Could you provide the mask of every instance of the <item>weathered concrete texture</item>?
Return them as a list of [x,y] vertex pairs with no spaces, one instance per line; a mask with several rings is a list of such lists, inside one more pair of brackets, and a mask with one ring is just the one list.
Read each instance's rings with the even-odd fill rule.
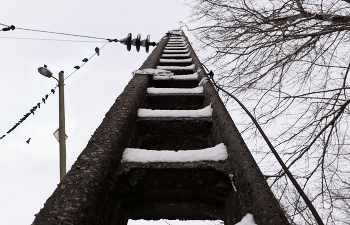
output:
[[204,95],[202,94],[148,94],[146,100],[144,107],[143,105],[144,108],[153,109],[157,109],[178,110],[194,110],[204,108]]
[[151,84],[152,87],[167,88],[193,88],[198,86],[198,80],[153,80]]
[[[47,201],[43,209],[36,215],[33,225],[56,224],[110,224],[126,225],[129,219],[222,219],[228,225],[238,222],[248,213],[252,213],[257,225],[288,224],[287,220],[268,186],[215,89],[210,82],[204,83],[204,94],[185,95],[187,94],[156,95],[145,93],[152,81],[148,75],[135,75],[106,115],[102,123],[97,129],[84,150],[53,194]],[[173,150],[200,149],[214,146],[222,142],[226,144],[229,155],[228,160],[217,162],[206,161],[200,162],[165,163],[120,163],[121,157],[125,148],[130,147],[159,150]],[[137,118],[137,112],[140,107],[155,109],[199,109],[211,104],[214,115],[210,118]],[[156,68],[168,38],[164,38],[140,68]],[[160,81],[151,83],[157,87],[195,87],[199,81]],[[199,79],[207,77],[197,57],[192,50],[191,55],[197,69],[201,68]],[[228,174],[233,174],[238,193],[233,188]],[[173,71],[177,74],[194,74],[192,70],[186,71]]]
[[[119,210],[132,219],[146,219],[153,220],[165,218],[170,219],[179,219],[183,220],[188,219],[223,219],[225,199],[229,195],[232,188],[230,181],[226,175],[210,167],[202,162],[202,164],[194,163],[151,163],[145,164],[129,163],[123,164],[122,173],[118,184],[113,191],[117,193],[115,199],[111,199],[114,203],[118,201],[121,206]],[[225,169],[225,164],[217,164],[217,168]]]
[[[238,190],[237,195],[229,202],[225,206],[227,216],[224,224],[232,224],[233,218],[230,218],[229,214],[233,213],[236,221],[240,221],[247,213],[253,214],[255,222],[260,225],[261,224],[290,224],[278,202],[275,198],[256,163],[225,107],[213,85],[209,81],[204,84],[204,92],[206,104],[212,103],[213,113],[213,117],[214,123],[222,139],[228,150],[229,157],[228,161],[231,168],[230,173],[234,174],[234,179]],[[191,56],[196,66],[196,69],[200,68],[199,79],[206,77],[208,77],[198,58],[190,45],[189,46]]]
[[[135,75],[126,87],[122,94],[118,97],[101,124],[96,130],[94,134],[91,138],[87,146],[82,152],[70,170],[40,211],[37,215],[32,225],[57,224],[106,224],[110,222],[105,219],[104,206],[108,198],[109,191],[113,188],[114,178],[122,154],[128,143],[130,134],[137,118],[137,111],[143,104],[146,94],[146,89],[150,83],[150,78],[146,75]],[[141,67],[140,69],[147,68],[155,68],[160,58],[167,39],[163,39]]]

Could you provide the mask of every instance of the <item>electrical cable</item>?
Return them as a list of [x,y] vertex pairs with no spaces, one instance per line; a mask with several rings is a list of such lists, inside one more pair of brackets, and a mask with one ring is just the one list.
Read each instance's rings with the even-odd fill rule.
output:
[[0,37],[0,38],[15,39],[33,40],[37,40],[52,41],[57,41],[72,42],[83,42],[98,43],[105,42],[103,41],[87,41],[71,40],[67,40],[53,39],[49,39],[33,38],[28,38],[12,37]]
[[52,88],[50,93],[45,95],[42,99],[41,102],[37,103],[34,107],[19,120],[13,127],[2,136],[1,135],[0,140],[2,139],[10,133],[15,129],[22,123],[32,114],[34,115],[34,113],[42,104],[43,103],[45,104],[47,100],[50,95],[55,93],[55,91],[58,86],[57,84],[54,88]]
[[[30,111],[30,112],[26,114],[8,131],[4,135],[0,137],[0,141],[2,139],[10,133],[20,125],[25,120],[32,114],[34,115],[34,113],[44,102],[44,105],[47,99],[50,95],[55,93],[55,91],[58,86],[57,84],[52,90],[51,88],[51,92],[44,97],[41,102],[37,103]],[[67,79],[72,75],[79,69],[84,66],[87,62],[97,54],[99,54],[101,49],[102,49],[110,42],[106,42],[101,48],[96,47],[95,52],[88,60],[87,58],[83,59],[83,63],[84,62],[81,66],[77,66],[73,67],[77,70],[74,71],[68,76],[63,80],[65,80]],[[98,50],[98,51],[96,50],[97,48]]]
[[[143,42],[147,43],[146,46],[142,45],[144,47],[146,47],[146,52],[148,52],[148,48],[149,46],[153,46],[153,47],[157,44],[154,42],[149,42],[149,40],[144,40],[140,42],[140,40],[136,41],[136,40],[129,40],[125,38],[121,40],[116,39],[104,38],[92,36],[81,35],[58,32],[47,31],[34,29],[16,27],[13,25],[10,26],[5,24],[0,23],[0,25],[6,26],[0,30],[1,31],[8,31],[18,29],[22,30],[38,32],[63,35],[78,37],[88,38],[95,39],[106,40],[109,42],[120,42],[120,43],[128,45],[128,50],[130,51],[130,47],[129,45],[135,45],[138,51],[141,44]],[[53,40],[58,41],[58,39],[44,39],[28,38],[24,38],[8,37],[6,38],[23,39],[42,40]],[[128,35],[130,35],[130,39],[131,39],[131,34]],[[69,41],[67,40],[61,40],[64,41]],[[75,41],[78,42],[82,42],[80,41]],[[128,44],[125,43],[128,42]],[[7,37],[2,37],[5,38]]]
[[202,64],[204,67],[209,73],[209,77],[211,78],[212,82],[216,88],[222,91],[226,94],[233,98],[241,107],[251,119],[259,131],[270,148],[270,149],[278,161],[298,192],[301,196],[312,213],[316,220],[319,225],[324,225],[324,224],[316,210],[309,199],[304,192],[287,167],[284,163],[268,138],[262,129],[257,121],[249,111],[244,105],[243,103],[239,101],[236,97],[222,88],[218,85],[216,83],[214,79],[213,78],[213,72],[208,70],[206,66]]
[[[67,79],[74,74],[77,70],[81,68],[89,61],[90,61],[90,59],[94,57],[97,53],[96,51],[90,58],[87,58],[89,59],[80,66],[78,66],[79,68],[74,71],[69,75],[65,78],[63,79],[66,80]],[[102,49],[109,43],[111,42],[106,42],[103,46],[98,49],[100,50]]]
[[38,32],[54,34],[64,35],[69,36],[82,37],[87,38],[98,39],[107,40],[107,38],[96,37],[92,36],[79,35],[73,34],[64,33],[60,32],[56,32],[40,30],[24,28],[16,27],[12,25],[11,26],[0,23],[1,25],[6,26],[8,27],[6,28],[11,28],[12,30],[16,29],[29,31]]

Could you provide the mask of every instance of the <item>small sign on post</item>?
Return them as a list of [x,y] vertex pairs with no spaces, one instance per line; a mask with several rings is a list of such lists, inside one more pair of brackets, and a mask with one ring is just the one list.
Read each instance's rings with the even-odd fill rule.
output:
[[[53,134],[59,143],[59,127]],[[65,133],[65,139],[69,138],[68,137]]]

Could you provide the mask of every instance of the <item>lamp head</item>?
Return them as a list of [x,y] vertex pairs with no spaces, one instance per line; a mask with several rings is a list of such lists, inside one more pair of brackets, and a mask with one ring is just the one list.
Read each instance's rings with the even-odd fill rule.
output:
[[50,78],[52,77],[52,72],[48,69],[44,67],[39,67],[38,70],[39,73],[44,76]]

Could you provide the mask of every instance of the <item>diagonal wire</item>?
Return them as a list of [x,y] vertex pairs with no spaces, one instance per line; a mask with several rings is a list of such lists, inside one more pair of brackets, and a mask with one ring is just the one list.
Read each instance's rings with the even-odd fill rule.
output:
[[52,88],[50,93],[44,96],[46,97],[42,98],[41,102],[38,103],[26,114],[8,131],[4,135],[0,137],[0,140],[4,138],[4,137],[8,135],[21,124],[32,114],[34,115],[34,112],[38,109],[36,108],[40,108],[40,104],[41,106],[43,102],[45,104],[47,100],[50,95],[55,93],[55,91],[58,86],[57,84],[54,88]]
[[[235,96],[224,89],[217,84],[213,78],[213,73],[214,72],[210,71],[211,76],[208,76],[212,79],[212,84],[218,89],[222,91],[226,94],[233,98],[241,107],[251,119],[263,137],[270,149],[285,172],[291,181],[298,192],[301,196],[312,213],[314,217],[319,225],[323,225],[324,224],[320,217],[318,213],[309,199],[292,174],[284,163],[268,138],[265,133],[262,129],[257,121],[254,117],[244,105],[241,101],[238,100]],[[207,67],[202,64],[208,72],[209,71]]]
[[[40,108],[40,106],[43,102],[45,105],[45,103],[47,99],[50,95],[55,93],[55,91],[58,86],[57,84],[51,91],[49,94],[45,95],[45,98],[42,98],[42,101],[38,103],[31,109],[29,113],[25,114],[23,118],[22,118],[8,131],[4,135],[0,137],[0,141],[2,139],[10,133],[15,129],[21,124],[32,114],[34,115],[34,112],[38,109],[36,108]],[[86,63],[90,61],[90,59],[94,57],[97,53],[95,52],[90,58],[79,67],[79,69],[85,65]],[[78,69],[77,69],[74,71],[68,76],[63,80],[65,80],[67,79],[75,73]],[[106,42],[103,46],[99,48],[99,50],[103,49],[109,42]]]
[[[83,63],[80,67],[81,68],[88,62],[89,62],[91,58],[92,58],[98,53],[95,52],[88,60],[88,61]],[[77,72],[78,69],[77,69],[74,71],[63,80],[65,80],[69,78],[71,76],[76,72]],[[111,42],[106,42],[103,46],[99,48],[100,50],[104,48],[104,47],[109,43]]]

